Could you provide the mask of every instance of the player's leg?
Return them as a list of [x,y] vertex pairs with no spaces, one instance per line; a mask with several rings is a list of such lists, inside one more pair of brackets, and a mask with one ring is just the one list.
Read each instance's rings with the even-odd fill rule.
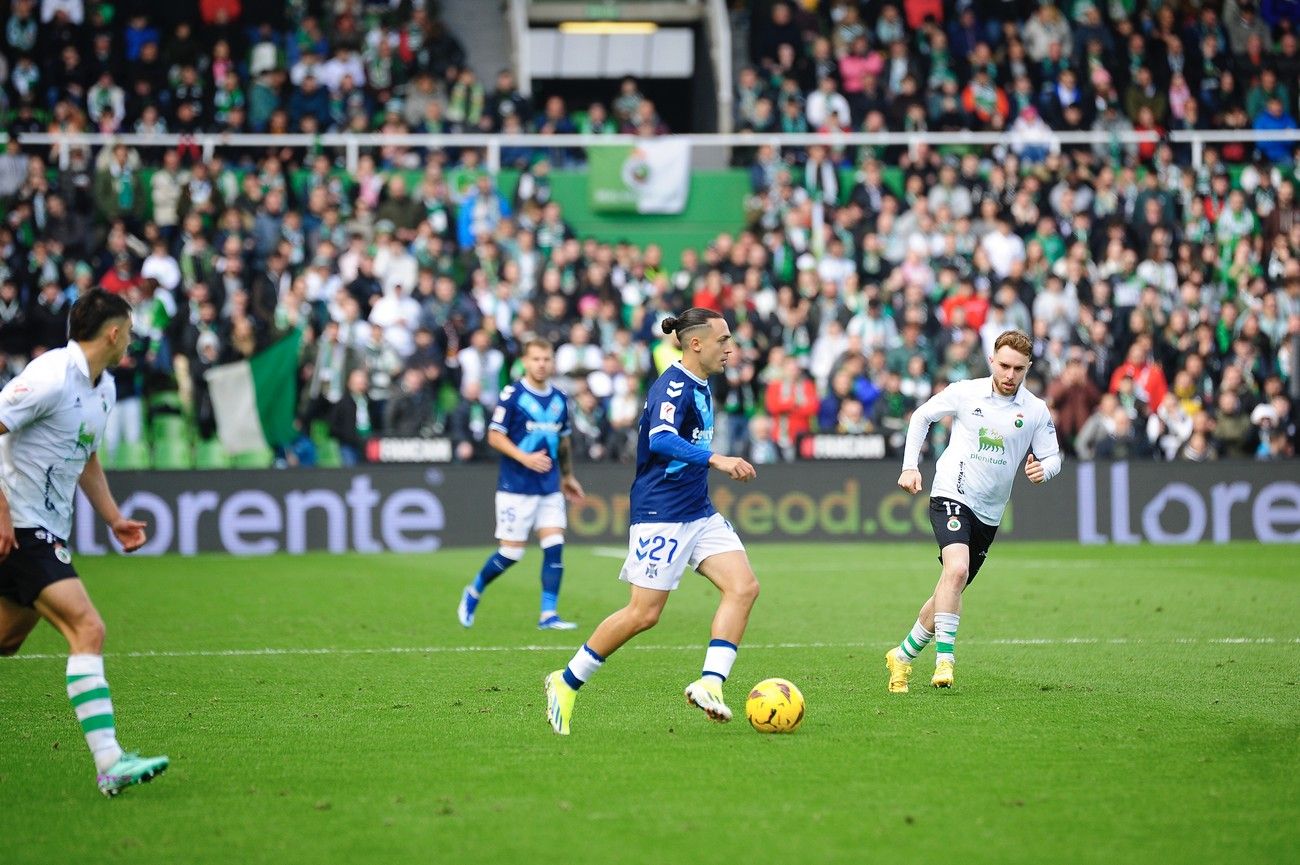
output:
[[545,678],[548,717],[555,732],[565,736],[569,733],[571,714],[578,690],[598,671],[610,655],[638,634],[652,628],[658,621],[670,593],[668,589],[652,589],[633,584],[628,604],[605,619],[578,650],[565,668],[553,672]]
[[936,687],[952,687],[955,659],[955,642],[960,616],[961,596],[970,576],[970,546],[964,542],[946,545],[941,552],[943,567],[940,579],[934,593],[934,628],[936,652],[936,668],[931,683]]
[[545,679],[548,719],[557,733],[568,734],[570,717],[578,689],[602,666],[607,657],[636,635],[652,627],[657,623],[671,591],[677,587],[705,520],[689,523],[632,524],[629,528],[629,552],[618,577],[632,586],[628,604],[605,619],[576,653],[566,668],[552,672]]
[[473,581],[464,588],[458,605],[457,616],[461,625],[468,628],[473,624],[477,607],[486,588],[504,572],[524,557],[526,541],[536,515],[537,497],[521,495],[498,491],[496,495],[496,537],[500,546],[486,560]]
[[691,705],[701,709],[713,720],[728,722],[733,714],[722,698],[722,686],[730,674],[753,606],[759,594],[759,585],[744,549],[713,554],[699,563],[698,570],[718,588],[722,595],[711,626],[711,638],[705,656],[701,677],[686,688],[686,696]]
[[104,670],[103,649],[105,630],[103,621],[78,578],[60,580],[46,586],[35,600],[35,610],[63,634],[69,645],[69,656],[66,669],[67,692],[96,765],[98,786],[105,795],[113,796],[129,785],[149,781],[167,769],[168,757],[142,758],[135,754],[124,753],[117,740],[114,710]]
[[0,596],[0,656],[11,656],[16,654],[29,634],[40,620],[40,615],[32,608],[22,606],[7,598]]
[[560,492],[543,497],[537,519],[537,530],[543,557],[541,569],[541,605],[539,617],[539,629],[574,630],[577,624],[562,619],[557,612],[558,597],[563,576],[564,531],[566,526],[566,507],[564,497]]
[[[889,676],[887,689],[891,693],[908,693],[912,663],[935,637],[935,613],[946,574],[946,569],[941,574],[939,585],[922,606],[911,629],[898,645],[887,652],[885,660]],[[963,506],[957,502],[941,498],[932,498],[929,507],[931,523],[940,552],[939,561],[945,563],[944,551],[951,546],[968,544],[971,521],[958,518]],[[957,595],[959,604],[960,590]]]

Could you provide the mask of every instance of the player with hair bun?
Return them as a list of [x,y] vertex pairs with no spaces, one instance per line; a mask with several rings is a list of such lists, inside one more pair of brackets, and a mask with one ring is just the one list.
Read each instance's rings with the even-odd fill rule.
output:
[[556,733],[567,735],[578,689],[591,678],[613,652],[658,621],[671,591],[676,588],[687,565],[695,569],[719,589],[722,596],[714,618],[701,676],[685,688],[686,700],[715,721],[728,722],[733,714],[722,698],[722,685],[730,674],[759,586],[743,546],[730,523],[717,512],[708,495],[708,468],[713,468],[745,483],[757,475],[747,460],[712,453],[715,410],[706,377],[723,372],[732,351],[731,333],[720,313],[694,307],[661,323],[662,332],[676,335],[684,357],[669,367],[651,387],[639,425],[636,475],[631,489],[629,551],[619,577],[630,584],[630,603],[603,620],[565,668],[546,676],[547,717]]

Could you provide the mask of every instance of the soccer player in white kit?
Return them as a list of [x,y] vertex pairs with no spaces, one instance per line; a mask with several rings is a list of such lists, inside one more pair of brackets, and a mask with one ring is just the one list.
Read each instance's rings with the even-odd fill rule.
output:
[[907,693],[912,662],[932,639],[936,642],[937,659],[932,684],[943,689],[952,687],[954,679],[954,648],[963,591],[981,569],[1006,507],[1020,461],[1028,454],[1023,472],[1033,484],[1042,484],[1059,473],[1062,464],[1055,429],[1046,404],[1021,386],[1031,363],[1032,342],[1022,331],[1007,331],[996,339],[993,356],[988,357],[992,376],[952,383],[915,410],[910,421],[898,485],[913,495],[923,490],[918,458],[932,423],[946,417],[953,417],[950,443],[938,461],[931,493],[930,517],[940,551],[942,574],[932,596],[925,602],[909,635],[886,655],[890,693]]
[[119,296],[95,288],[76,302],[70,313],[68,346],[36,356],[0,393],[0,655],[14,655],[40,619],[45,617],[67,640],[70,651],[66,669],[66,690],[96,765],[98,787],[105,796],[114,796],[130,785],[149,781],[168,767],[167,756],[145,758],[124,751],[117,741],[114,712],[103,664],[104,625],[75,569],[67,542],[71,529],[74,496],[78,485],[127,553],[146,543],[145,523],[125,518],[114,500],[97,454],[115,398],[114,378],[107,370],[119,363],[130,341],[130,305]]

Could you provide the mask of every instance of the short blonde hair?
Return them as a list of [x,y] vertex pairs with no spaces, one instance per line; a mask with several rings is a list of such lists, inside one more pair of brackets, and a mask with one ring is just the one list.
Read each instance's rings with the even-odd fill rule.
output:
[[996,340],[994,346],[995,353],[1004,346],[1009,347],[1028,358],[1032,358],[1032,342],[1029,336],[1020,330],[1011,330],[1003,333]]

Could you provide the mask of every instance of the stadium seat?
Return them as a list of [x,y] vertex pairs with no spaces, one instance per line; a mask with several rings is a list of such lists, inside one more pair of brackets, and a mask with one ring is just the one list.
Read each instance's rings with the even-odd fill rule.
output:
[[268,447],[232,455],[230,463],[233,468],[267,468],[271,466],[274,459],[274,454]]
[[202,470],[228,469],[231,465],[231,459],[218,439],[211,439],[198,442],[195,449],[195,468]]
[[151,417],[157,418],[161,414],[171,413],[179,416],[184,411],[178,391],[172,390],[156,391],[149,395],[146,401]]
[[184,418],[179,415],[168,413],[155,415],[152,422],[152,438],[155,443],[160,443],[167,440],[182,442],[188,442],[191,438],[191,430]]
[[325,439],[316,443],[317,453],[317,465],[324,468],[337,468],[342,465],[341,450],[338,441],[327,436]]
[[310,437],[313,443],[319,447],[325,442],[330,440],[329,425],[327,421],[321,420],[314,420],[310,426]]
[[170,470],[188,470],[193,468],[194,462],[192,449],[187,439],[183,437],[176,438],[163,438],[156,441],[153,448],[152,465],[155,469]]
[[110,459],[110,464],[113,469],[120,470],[144,470],[150,468],[151,463],[148,445],[143,441],[120,444]]

